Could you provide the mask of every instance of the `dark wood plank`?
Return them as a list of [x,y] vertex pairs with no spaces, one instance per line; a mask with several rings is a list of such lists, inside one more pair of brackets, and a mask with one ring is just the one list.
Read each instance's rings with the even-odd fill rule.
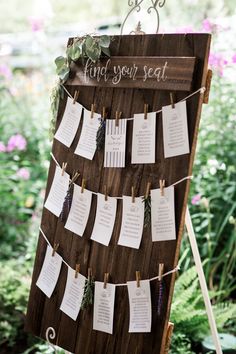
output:
[[[60,312],[59,308],[64,290],[66,278],[66,268],[63,267],[56,289],[51,299],[45,300],[45,297],[35,285],[44,257],[46,246],[45,242],[40,235],[37,251],[25,327],[35,334],[44,338],[46,328],[53,325],[57,334],[55,343],[74,353],[95,354],[126,354],[130,353],[143,354],[163,353],[175,278],[175,274],[165,278],[165,295],[161,318],[158,318],[155,306],[158,282],[151,282],[153,305],[152,333],[143,334],[128,334],[129,316],[128,294],[126,287],[117,287],[116,292],[114,334],[110,335],[92,330],[92,308],[81,312],[76,323]],[[118,200],[117,217],[110,245],[106,247],[90,240],[91,233],[96,211],[96,199],[94,195],[88,224],[82,238],[63,228],[61,222],[45,209],[42,216],[42,226],[51,244],[55,240],[59,240],[60,244],[59,252],[73,268],[76,262],[81,264],[81,273],[87,276],[87,270],[91,265],[96,279],[102,281],[105,272],[110,272],[112,283],[121,283],[135,279],[135,271],[140,269],[142,278],[149,278],[158,274],[158,263],[165,263],[165,271],[171,270],[178,262],[180,244],[184,225],[184,219],[190,182],[188,181],[175,186],[175,201],[177,241],[151,242],[150,228],[144,231],[140,249],[136,250],[117,245],[121,223],[122,205]],[[187,101],[189,140],[192,153],[164,160],[161,113],[157,115],[156,134],[156,163],[148,165],[130,165],[132,133],[132,122],[128,122],[127,133],[127,148],[126,169],[103,168],[103,152],[96,152],[94,160],[90,161],[73,154],[79,138],[81,125],[71,147],[67,148],[55,140],[53,146],[53,152],[60,164],[64,161],[68,161],[68,171],[70,175],[76,168],[82,175],[76,183],[81,184],[82,177],[86,177],[88,190],[104,193],[104,184],[108,185],[110,195],[115,196],[130,194],[131,186],[135,185],[137,195],[144,194],[148,180],[152,183],[152,188],[158,188],[158,180],[163,177],[169,185],[186,176],[191,174],[196,146],[202,101],[202,96],[198,94]],[[113,56],[152,57],[196,57],[196,61],[191,92],[205,85],[210,41],[210,36],[206,34],[191,34],[177,35],[115,36],[110,48]],[[80,101],[88,110],[94,102],[98,113],[105,105],[109,113],[108,119],[114,118],[116,110],[122,111],[124,118],[143,111],[144,103],[149,103],[149,111],[155,111],[170,103],[169,92],[155,89],[144,89],[140,87],[122,88],[67,86],[71,93],[76,89],[80,90]],[[51,161],[47,187],[48,194],[55,168],[55,163]],[[66,99],[60,105],[57,125],[59,125],[63,113]],[[180,100],[189,93],[176,90],[176,99]]]

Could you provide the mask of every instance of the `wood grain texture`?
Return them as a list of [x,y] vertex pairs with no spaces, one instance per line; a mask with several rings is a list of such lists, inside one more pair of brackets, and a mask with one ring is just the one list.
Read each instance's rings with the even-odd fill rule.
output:
[[90,59],[84,65],[79,61],[75,64],[70,65],[72,69],[71,78],[68,82],[69,85],[74,85],[100,87],[138,88],[147,89],[153,89],[175,91],[190,91],[191,89],[195,63],[195,57],[140,57],[136,56],[124,57],[112,57],[109,59],[102,59],[95,65]]
[[[45,338],[46,327],[54,326],[57,335],[55,341],[60,346],[73,353],[80,354],[156,354],[164,352],[172,297],[174,286],[175,274],[164,278],[165,294],[161,317],[157,317],[157,300],[158,282],[151,282],[153,316],[152,321],[152,332],[143,334],[128,333],[129,317],[128,292],[126,287],[117,287],[116,294],[114,320],[114,333],[111,335],[92,330],[92,309],[81,311],[76,322],[71,319],[59,310],[64,291],[67,273],[67,268],[63,265],[59,280],[51,299],[47,299],[35,284],[41,268],[46,248],[46,242],[39,236],[26,321],[26,329],[38,336]],[[109,247],[104,246],[90,240],[96,209],[96,197],[93,198],[89,221],[83,237],[78,236],[65,229],[61,221],[44,208],[41,225],[51,244],[55,241],[60,242],[59,252],[73,269],[76,263],[81,263],[81,273],[87,275],[87,267],[92,267],[96,280],[103,281],[104,273],[109,271],[111,283],[121,283],[135,279],[135,271],[140,270],[142,280],[157,275],[159,263],[164,263],[166,271],[173,269],[178,263],[179,253],[190,182],[186,181],[175,187],[175,200],[177,241],[152,242],[149,228],[144,230],[141,246],[138,250],[117,245],[121,223],[122,203],[118,202],[117,215],[113,234]],[[81,130],[81,124],[70,149],[54,139],[52,150],[60,165],[64,161],[68,162],[67,171],[71,174],[76,169],[82,174],[76,183],[81,184],[82,178],[86,178],[88,190],[103,193],[105,183],[108,187],[108,193],[112,196],[131,195],[131,185],[135,186],[137,195],[144,195],[147,182],[151,182],[153,188],[159,188],[159,179],[165,179],[167,186],[192,173],[203,95],[197,94],[187,101],[189,138],[191,153],[176,157],[164,159],[161,115],[157,115],[156,134],[156,164],[131,165],[132,121],[128,122],[127,131],[127,146],[126,169],[103,168],[103,152],[97,150],[93,162],[74,154]],[[196,57],[196,61],[191,92],[205,85],[210,42],[210,34],[169,34],[167,35],[115,36],[111,46],[111,53],[115,56],[175,56]],[[104,105],[107,109],[109,118],[115,116],[115,111],[122,111],[124,118],[143,111],[144,103],[148,103],[150,111],[157,111],[164,105],[170,104],[168,91],[137,88],[114,88],[71,86],[67,88],[73,96],[75,90],[80,90],[79,102],[88,109],[95,103],[97,112],[101,112]],[[55,169],[55,162],[51,161],[48,177],[46,196],[49,192]],[[66,97],[60,104],[57,122],[57,128],[62,118],[66,102]],[[177,101],[183,98],[190,92],[176,92]]]

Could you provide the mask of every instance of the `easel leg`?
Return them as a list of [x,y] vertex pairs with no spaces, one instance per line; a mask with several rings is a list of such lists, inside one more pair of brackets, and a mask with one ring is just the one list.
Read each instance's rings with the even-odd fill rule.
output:
[[222,354],[222,350],[221,347],[218,333],[214,316],[210,300],[206,282],[199,252],[195,235],[190,215],[188,207],[187,207],[185,219],[185,223],[187,230],[192,251],[195,263],[198,276],[203,297],[205,305],[209,323],[212,336],[216,351],[217,354]]

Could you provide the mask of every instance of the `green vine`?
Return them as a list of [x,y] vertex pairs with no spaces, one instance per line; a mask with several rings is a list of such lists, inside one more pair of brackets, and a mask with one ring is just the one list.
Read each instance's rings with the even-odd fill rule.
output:
[[89,34],[84,36],[74,38],[71,44],[67,48],[66,52],[66,56],[60,56],[55,59],[56,71],[59,79],[57,85],[52,89],[51,98],[51,114],[52,116],[50,124],[50,138],[52,138],[54,134],[56,121],[60,98],[63,98],[64,92],[63,88],[60,86],[67,81],[70,73],[70,66],[72,62],[75,62],[80,59],[81,59],[83,63],[85,59],[89,59],[94,63],[103,55],[110,56],[110,52],[109,48],[111,40],[110,36],[106,35],[98,36],[95,37]]

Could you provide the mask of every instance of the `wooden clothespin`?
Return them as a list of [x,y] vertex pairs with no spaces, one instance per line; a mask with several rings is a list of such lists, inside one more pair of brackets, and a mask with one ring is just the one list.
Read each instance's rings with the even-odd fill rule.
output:
[[122,112],[120,112],[116,111],[115,126],[118,127],[119,125],[119,119],[121,118]]
[[152,182],[148,182],[147,184],[145,196],[145,199],[147,199],[150,193],[151,183]]
[[213,74],[211,69],[208,69],[206,80],[205,86],[205,90],[203,98],[203,102],[204,104],[208,104],[209,99],[210,89],[211,85],[212,77]]
[[161,196],[164,196],[165,180],[159,180],[160,190]]
[[88,279],[89,281],[92,277],[92,269],[90,266],[88,269]]
[[77,278],[79,273],[80,273],[80,264],[76,264],[75,274],[75,278]]
[[132,186],[131,189],[132,203],[135,203],[135,199],[134,186]]
[[136,279],[137,287],[140,287],[140,282],[141,278],[140,271],[136,271]]
[[54,243],[54,244],[53,248],[52,253],[53,258],[54,256],[57,251],[59,247],[59,243]]
[[108,282],[109,277],[109,273],[105,273],[104,276],[104,283],[103,287],[105,290]]
[[62,176],[64,176],[64,172],[65,172],[67,166],[67,162],[65,163],[64,161],[62,164]]
[[71,179],[70,184],[73,184],[75,181],[80,175],[80,173],[79,172],[75,172],[74,174],[73,172],[73,175]]
[[146,120],[147,119],[148,109],[148,104],[144,104],[144,119]]
[[164,263],[160,263],[159,266],[158,276],[158,280],[161,281],[162,279],[162,278],[164,271]]
[[165,343],[164,354],[168,354],[169,352],[170,347],[171,343],[171,339],[174,327],[174,324],[171,322],[169,322],[168,325],[167,330]]
[[85,185],[86,185],[86,181],[83,177],[82,181],[81,192],[82,193],[84,193]]
[[105,185],[104,188],[104,193],[105,201],[109,200],[108,199],[107,190],[107,185]]
[[95,104],[92,104],[91,107],[91,118],[95,117],[94,116]]
[[171,91],[170,93],[170,98],[172,109],[176,108],[175,107],[174,99],[174,95]]
[[106,108],[104,105],[102,111],[102,117],[104,121],[106,117]]
[[74,94],[73,103],[74,104],[75,104],[77,100],[79,95],[79,91],[77,89]]

